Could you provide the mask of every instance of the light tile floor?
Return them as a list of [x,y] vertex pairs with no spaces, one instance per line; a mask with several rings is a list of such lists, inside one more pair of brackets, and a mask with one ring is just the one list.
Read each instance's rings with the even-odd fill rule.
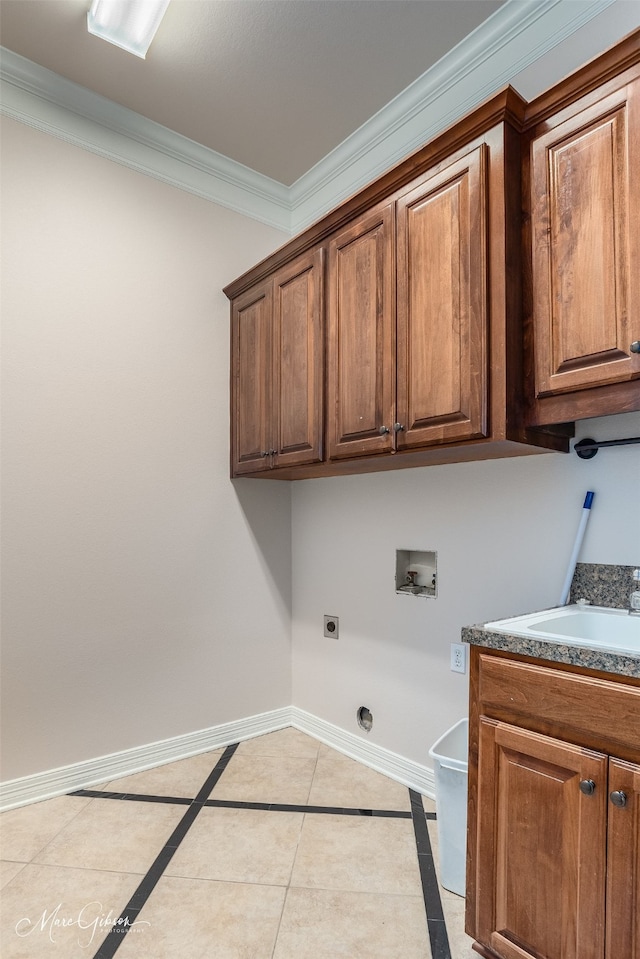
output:
[[290,727],[231,747],[159,767],[83,791],[6,812],[0,818],[2,909],[0,948],[5,959],[219,959],[472,959],[471,940],[463,932],[464,900],[442,888],[437,879],[438,842],[433,803]]

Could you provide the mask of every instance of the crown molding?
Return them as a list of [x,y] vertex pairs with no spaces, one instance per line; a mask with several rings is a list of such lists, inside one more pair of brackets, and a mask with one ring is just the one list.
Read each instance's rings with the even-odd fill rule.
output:
[[45,68],[5,48],[0,48],[1,112],[30,126],[150,176],[287,232],[291,232],[291,207],[288,187],[162,126]]
[[288,187],[143,117],[8,50],[0,48],[1,109],[4,114],[61,139],[286,232],[296,234],[455,122],[536,60],[612,5],[613,0],[508,0],[490,18],[293,184]]
[[444,57],[385,106],[293,184],[291,190],[293,234],[298,232],[451,125],[508,83],[516,75],[611,5],[616,0],[586,0],[578,3],[565,0],[509,0]]

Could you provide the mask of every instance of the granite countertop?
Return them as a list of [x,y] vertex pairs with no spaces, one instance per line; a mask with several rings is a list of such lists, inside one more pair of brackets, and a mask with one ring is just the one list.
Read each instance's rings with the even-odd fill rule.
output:
[[461,641],[470,644],[536,658],[619,675],[640,678],[640,655],[613,652],[586,645],[577,646],[564,644],[554,641],[546,641],[540,638],[526,638],[494,631],[484,625],[477,625],[462,628]]

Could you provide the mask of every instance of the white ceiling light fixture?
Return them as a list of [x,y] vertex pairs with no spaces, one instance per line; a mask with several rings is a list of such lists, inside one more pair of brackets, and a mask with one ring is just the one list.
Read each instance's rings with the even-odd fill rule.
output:
[[170,0],[93,0],[87,16],[87,24],[89,32],[141,58],[145,58],[147,52],[169,4]]

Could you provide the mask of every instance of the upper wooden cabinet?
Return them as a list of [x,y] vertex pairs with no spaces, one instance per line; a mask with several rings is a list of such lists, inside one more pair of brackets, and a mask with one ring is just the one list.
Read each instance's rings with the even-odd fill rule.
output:
[[637,35],[635,45],[624,44],[529,106],[534,121],[527,135],[528,197],[524,196],[531,213],[529,240],[532,275],[530,311],[532,330],[534,381],[531,423],[554,422],[640,408],[640,372],[640,342],[640,310],[640,280],[637,267],[640,253],[640,47]]
[[[259,475],[288,479],[515,455],[547,449],[568,449],[567,433],[523,428],[523,341],[520,281],[520,143],[517,119],[525,103],[509,88],[226,289],[232,301],[233,396],[232,475]],[[326,310],[326,343],[320,348],[323,305]],[[326,452],[322,460],[323,411]],[[322,252],[326,253],[326,275],[322,274]]]
[[487,144],[483,142],[455,161],[439,165],[398,193],[393,203],[380,204],[329,239],[327,378],[327,446],[330,459],[415,449],[487,436],[488,334],[487,277]]
[[393,204],[384,204],[364,214],[329,240],[328,288],[327,393],[327,453],[333,459],[391,451],[395,404],[395,263],[394,246],[395,216]]
[[[397,367],[396,440],[398,449],[408,449],[429,444],[469,440],[490,435],[487,415],[489,315],[487,293],[489,283],[487,249],[489,240],[487,199],[489,147],[483,142],[451,164],[445,165],[399,196],[397,203]],[[509,322],[501,310],[495,321],[501,325]],[[501,244],[503,238],[495,237],[495,242]]]
[[322,458],[323,388],[322,378],[323,322],[323,250],[319,248],[302,255],[247,291],[232,303],[232,474],[241,475],[316,462]]
[[517,455],[548,449],[567,451],[575,420],[640,408],[640,202],[640,30],[528,105],[508,87],[225,288],[232,303],[232,474],[290,479]]

